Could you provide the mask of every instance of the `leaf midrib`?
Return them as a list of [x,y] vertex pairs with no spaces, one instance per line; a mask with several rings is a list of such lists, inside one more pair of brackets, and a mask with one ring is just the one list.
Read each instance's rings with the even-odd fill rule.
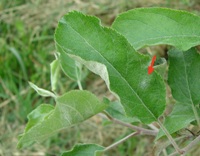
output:
[[[85,119],[84,115],[83,115],[75,108],[71,106],[61,102],[59,102],[59,105],[63,105],[61,106],[66,107],[72,110],[73,110],[78,113],[79,117],[81,117],[83,121]],[[72,122],[68,120],[71,126],[72,125],[74,124],[72,123],[70,123]]]
[[[198,35],[194,35],[196,34],[190,35],[192,34],[188,35],[187,34],[185,35],[174,35],[173,37],[173,33],[172,35],[167,35],[160,37],[154,37],[142,40],[140,40],[136,42],[133,42],[136,44],[147,41],[155,40],[159,39],[163,39],[178,38],[200,38],[200,36]],[[126,19],[126,21],[137,21],[142,23],[148,26],[148,27],[152,28],[151,24],[150,26],[149,24],[137,19]],[[162,35],[164,34],[159,34]]]
[[157,40],[158,39],[164,39],[177,38],[186,38],[184,37],[191,38],[200,38],[200,36],[194,35],[179,35],[175,36],[169,36],[159,37],[149,38],[145,40],[141,40],[133,43],[137,44],[145,41]]
[[[81,36],[81,34],[76,31],[70,24],[66,24],[68,23],[62,21],[63,23],[64,24],[70,27],[71,27],[71,28],[74,32],[78,34],[78,36],[79,36],[84,40],[86,44],[90,47],[105,60],[116,72],[117,73],[118,73],[127,85],[141,102],[141,103],[147,110],[152,116],[156,121],[156,117],[155,116],[145,104],[141,98],[139,96],[132,88],[131,86],[121,74],[117,69],[113,66],[112,65],[107,59],[103,57],[101,53],[97,50],[90,44],[89,43],[83,36]],[[59,46],[60,46],[60,44],[56,42]],[[62,47],[65,49],[65,47],[61,46]]]
[[[142,40],[135,42],[134,43],[134,44],[138,44],[143,42],[155,40],[159,39],[163,39],[178,38],[186,38],[184,37],[191,38],[200,38],[200,36],[196,35],[180,35],[170,36],[168,35],[167,37],[167,35],[163,37],[155,37]],[[181,24],[179,23],[175,20],[165,15],[161,15],[156,13],[150,12],[144,12],[144,14],[154,14],[158,16],[165,16],[163,17],[167,18],[172,21],[178,23],[176,24]],[[148,24],[141,20],[137,19],[125,19],[126,21],[130,20],[128,21],[133,21],[135,20],[140,22],[146,25],[148,25]],[[152,28],[152,26],[150,25],[148,26]],[[140,10],[139,8],[138,10]]]
[[186,63],[185,58],[183,52],[180,54],[182,54],[184,65],[184,71],[186,79],[187,87],[187,88],[189,95],[189,99],[192,105],[195,106],[193,102],[191,94],[190,87],[188,79],[186,66],[185,61]]

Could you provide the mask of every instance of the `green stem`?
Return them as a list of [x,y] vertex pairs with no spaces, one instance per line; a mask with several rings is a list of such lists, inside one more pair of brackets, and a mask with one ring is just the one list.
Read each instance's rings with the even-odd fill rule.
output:
[[158,118],[158,123],[161,128],[171,143],[175,149],[179,154],[183,154],[183,151],[179,148],[177,144],[168,131],[160,121]]
[[[84,90],[83,89],[81,82],[81,75],[82,69],[77,65],[76,64],[77,68],[76,71],[77,83],[80,90]],[[78,73],[78,68],[80,72],[80,76]]]
[[80,80],[77,80],[78,86],[80,90],[83,90],[82,85]]
[[199,128],[200,128],[200,118],[197,111],[195,106],[194,105],[193,103],[192,106],[192,107],[195,117],[196,120]]

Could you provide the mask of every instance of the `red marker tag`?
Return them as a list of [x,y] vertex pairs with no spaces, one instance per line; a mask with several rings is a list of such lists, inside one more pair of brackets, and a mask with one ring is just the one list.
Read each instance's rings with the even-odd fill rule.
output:
[[148,68],[148,74],[151,74],[154,70],[153,66],[156,59],[156,55],[154,56],[153,57],[151,63],[150,67],[149,65]]

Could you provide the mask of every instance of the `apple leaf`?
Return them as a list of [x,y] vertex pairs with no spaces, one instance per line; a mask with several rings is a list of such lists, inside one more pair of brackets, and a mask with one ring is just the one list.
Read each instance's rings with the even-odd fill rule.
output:
[[[183,52],[179,50],[175,49],[173,49],[168,52],[169,58],[169,63],[168,82],[171,89],[172,95],[178,103],[175,106],[172,112],[166,119],[164,123],[165,126],[169,132],[169,133],[173,133],[183,128],[188,126],[192,121],[196,120],[195,116],[195,112],[197,116],[199,119],[199,113],[200,111],[197,105],[200,104],[200,92],[199,88],[200,84],[200,69],[199,71],[200,63],[200,55],[195,48],[191,49]],[[164,135],[162,131],[160,131],[157,137],[157,139]]]
[[130,123],[135,122],[140,122],[136,117],[134,118],[135,117],[130,117],[126,116],[124,109],[122,105],[119,101],[114,101],[116,102],[109,102],[108,109],[107,107],[106,112],[114,118],[115,118],[124,122]]
[[102,77],[110,90],[120,99],[127,115],[133,117],[137,117],[144,123],[150,123],[157,120],[157,119],[163,112],[165,108],[165,85],[163,80],[159,74],[156,71],[149,75],[148,76],[147,69],[151,62],[151,58],[135,51],[128,41],[124,37],[114,30],[100,25],[100,21],[95,17],[85,15],[79,12],[74,11],[67,14],[63,17],[61,19],[56,30],[55,37],[56,44],[60,47],[71,57],[82,64],[84,64],[88,69]]
[[[164,122],[164,125],[166,129],[167,129],[170,134],[174,133],[188,126],[191,122],[195,120],[195,117],[193,112],[192,109],[191,105],[183,105],[179,103],[178,103],[176,104],[175,105],[173,111],[167,116]],[[160,138],[166,134],[164,133],[161,128],[156,138],[156,140]]]
[[104,147],[94,144],[78,144],[70,151],[69,151],[62,153],[62,155],[60,156],[98,156],[104,148]]
[[200,104],[200,88],[199,90],[200,84],[200,55],[196,50],[195,48],[190,49],[190,50],[183,52],[176,49],[172,49],[172,50],[168,52],[169,58],[169,62],[168,83],[169,83],[172,93],[173,97],[179,102],[183,104],[197,105]]
[[200,23],[200,16],[195,15],[191,13],[184,11],[176,10],[165,8],[137,8],[139,9],[134,9],[124,13],[120,14],[113,23],[112,27],[126,37],[131,44],[132,44],[135,49],[139,49],[145,46],[149,46],[161,44],[166,44],[174,46],[182,50],[187,50],[195,46],[200,44],[200,31],[199,27]]
[[31,82],[29,82],[29,85],[40,95],[46,97],[50,97],[48,96],[55,98],[56,98],[56,95],[53,93],[47,90],[40,88]]
[[18,148],[21,148],[29,145],[35,142],[40,142],[47,139],[48,138],[62,129],[71,127],[72,126],[81,122],[106,109],[107,105],[101,102],[91,93],[87,91],[71,91],[69,92],[56,98],[56,104],[55,108],[52,108],[52,106],[42,105],[37,108],[31,112],[28,116],[29,121],[26,128],[24,132],[20,137],[20,139],[18,143]]

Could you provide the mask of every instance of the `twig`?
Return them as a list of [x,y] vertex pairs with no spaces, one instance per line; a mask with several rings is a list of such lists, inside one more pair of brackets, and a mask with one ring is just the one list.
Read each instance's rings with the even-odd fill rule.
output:
[[[184,155],[188,153],[194,146],[200,142],[200,136],[199,136],[196,138],[189,144],[184,148],[181,150],[184,151]],[[177,151],[173,153],[168,156],[175,156],[179,153]]]
[[[158,131],[152,130],[147,129],[136,126],[128,123],[126,123],[110,116],[109,114],[104,111],[103,114],[106,115],[107,118],[114,123],[127,127],[135,131],[136,131],[141,134],[155,136],[157,135]],[[101,114],[101,116],[105,118],[105,116],[102,116]]]
[[183,154],[185,152],[181,150],[177,144],[168,131],[160,121],[158,118],[158,123],[161,128],[171,143],[175,149],[179,154]]
[[200,142],[200,136],[199,136],[193,140],[189,145],[184,148],[184,151],[188,151],[187,152],[193,148],[196,144]]
[[132,133],[118,141],[109,146],[104,149],[104,153],[105,152],[117,146],[127,140],[132,137],[140,134],[139,132],[134,132]]
[[159,131],[159,129],[155,126],[152,124],[148,124],[148,125],[152,130]]

